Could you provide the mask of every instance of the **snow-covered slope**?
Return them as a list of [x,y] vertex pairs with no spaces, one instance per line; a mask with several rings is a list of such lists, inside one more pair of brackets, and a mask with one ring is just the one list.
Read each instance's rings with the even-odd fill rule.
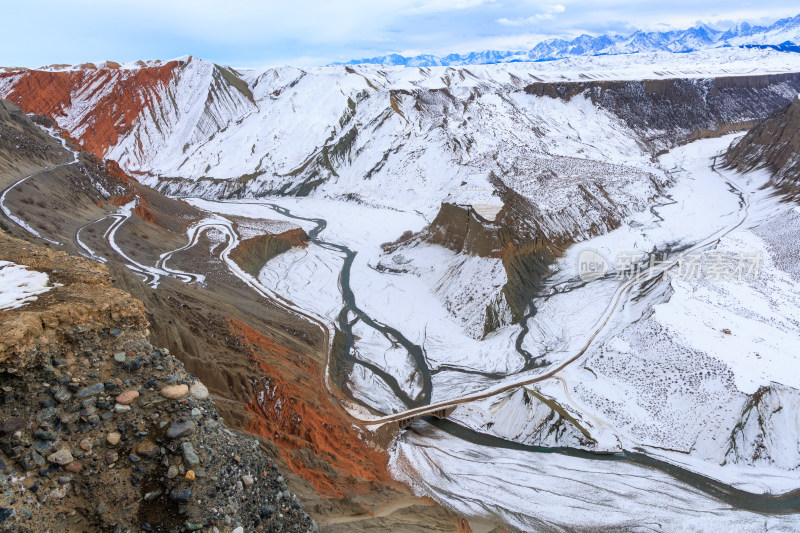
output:
[[[667,506],[672,530],[697,516],[711,517],[719,503],[634,463],[600,464],[589,475],[577,460],[586,451],[633,450],[754,492],[793,490],[796,454],[785,448],[796,437],[797,343],[798,314],[796,214],[766,191],[767,174],[740,175],[713,166],[732,139],[719,134],[745,127],[794,101],[800,84],[800,57],[766,50],[729,48],[678,55],[665,52],[459,68],[383,68],[375,66],[234,70],[190,57],[167,63],[6,72],[0,76],[0,91],[57,120],[82,141],[163,191],[194,198],[193,205],[228,215],[273,220],[262,225],[280,231],[299,224],[311,238],[309,244],[269,259],[258,274],[259,283],[350,336],[332,372],[351,401],[387,413],[419,402],[451,400],[507,382],[528,384],[457,408],[451,417],[463,429],[516,445],[579,448],[547,462],[513,453],[503,462],[491,447],[465,440],[452,443],[456,458],[419,441],[451,443],[435,431],[407,432],[392,447],[392,472],[461,512],[494,517],[527,531],[547,523],[625,527],[667,494],[678,498]],[[686,250],[708,241],[699,256],[705,266],[719,254],[756,253],[765,260],[758,279],[684,279],[677,268],[622,292],[618,254]],[[576,270],[582,240],[615,265],[608,275],[583,284]],[[560,517],[564,495],[585,501],[586,484],[605,487],[576,516]],[[554,378],[534,383],[529,379],[563,365]],[[533,484],[560,494],[537,501]],[[696,509],[688,518],[672,507]],[[572,481],[558,467],[577,471]]]
[[[641,131],[633,131],[623,109],[604,110],[582,98],[563,100],[531,96],[523,90],[533,83],[551,82],[685,78],[702,78],[800,72],[800,57],[763,50],[726,49],[688,54],[661,54],[576,58],[550,63],[491,65],[468,68],[382,68],[373,66],[236,70],[189,57],[167,62],[8,71],[0,74],[0,94],[14,100],[27,111],[49,115],[97,155],[113,159],[148,184],[174,195],[212,197],[255,197],[266,194],[317,195],[363,201],[370,204],[415,209],[432,216],[442,200],[471,204],[492,204],[494,187],[486,181],[491,172],[525,183],[531,199],[545,189],[527,179],[549,173],[607,177],[612,197],[617,189],[650,187],[650,149],[641,143]],[[539,206],[572,203],[573,199],[552,196]],[[715,128],[714,118],[703,117],[702,127]],[[772,110],[755,108],[750,119]],[[772,91],[783,99],[786,88]],[[751,102],[737,104],[749,110]]]

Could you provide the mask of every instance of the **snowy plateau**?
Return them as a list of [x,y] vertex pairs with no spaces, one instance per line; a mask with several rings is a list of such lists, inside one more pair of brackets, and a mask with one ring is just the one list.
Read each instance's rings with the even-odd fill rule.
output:
[[[180,199],[204,214],[188,223],[182,248],[164,247],[157,261],[127,260],[154,288],[165,276],[201,286],[210,282],[171,259],[206,235],[211,252],[252,290],[281,302],[329,331],[328,387],[336,388],[355,425],[367,432],[429,409],[455,407],[444,420],[422,417],[397,432],[388,448],[390,473],[398,480],[470,520],[474,531],[490,531],[489,523],[516,530],[796,531],[800,524],[800,230],[800,211],[766,164],[742,173],[725,156],[753,126],[795,104],[800,86],[800,54],[729,46],[678,54],[666,51],[455,67],[348,65],[312,68],[233,69],[188,56],[175,61],[0,71],[0,95],[52,118],[70,136],[162,194]],[[308,240],[273,256],[253,273],[237,265],[230,254],[242,241],[301,229]],[[0,265],[0,280],[15,290],[0,292],[0,305],[17,305],[47,289],[47,282],[18,265]],[[68,81],[63,93],[38,102],[24,93],[34,76]],[[607,260],[608,271],[590,281],[581,279],[579,258],[586,249]],[[127,257],[114,232],[136,212],[135,201],[120,206],[105,237],[121,257]],[[619,262],[623,256],[643,258],[639,264]],[[121,87],[131,92],[131,101],[120,99]]]

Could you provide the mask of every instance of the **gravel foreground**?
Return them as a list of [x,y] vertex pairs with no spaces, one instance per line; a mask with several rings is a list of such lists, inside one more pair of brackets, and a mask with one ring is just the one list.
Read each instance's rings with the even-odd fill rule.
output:
[[15,311],[0,311],[0,529],[19,532],[72,531],[198,531],[221,532],[279,531],[306,532],[318,529],[287,486],[283,476],[254,438],[226,429],[205,386],[184,370],[182,363],[147,341],[147,324],[140,301],[111,286],[106,267],[14,239],[0,231],[0,259],[14,261],[48,273],[54,288],[35,302]]

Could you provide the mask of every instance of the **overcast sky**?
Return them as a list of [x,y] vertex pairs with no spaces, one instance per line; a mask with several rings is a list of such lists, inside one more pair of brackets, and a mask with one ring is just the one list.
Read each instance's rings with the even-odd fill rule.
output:
[[651,29],[686,28],[700,21],[724,28],[742,20],[764,24],[800,13],[798,1],[762,0],[755,1],[703,0],[639,1],[623,0],[556,0],[552,2],[533,0],[281,0],[135,0],[3,0],[2,9],[4,22],[0,38],[0,66],[34,66],[108,60],[167,59],[189,54],[233,66],[314,65],[397,52],[407,55],[422,53],[442,54],[490,49],[523,50],[550,36],[567,37],[583,33],[630,32],[637,28]]

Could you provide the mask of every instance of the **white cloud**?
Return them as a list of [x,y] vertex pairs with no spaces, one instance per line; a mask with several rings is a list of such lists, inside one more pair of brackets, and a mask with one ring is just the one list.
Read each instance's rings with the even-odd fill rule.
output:
[[[412,5],[400,9],[399,13],[406,15],[416,15],[427,14],[474,8],[487,4],[496,2],[496,0],[427,0],[421,1],[410,2]],[[400,4],[409,3],[409,2],[400,2]],[[394,2],[395,6],[399,3]]]
[[555,5],[545,6],[541,12],[527,17],[519,17],[511,19],[503,17],[496,20],[497,23],[504,26],[516,27],[530,25],[538,23],[540,21],[553,19],[558,14],[564,12],[566,8],[562,5],[556,3]]
[[[499,50],[524,51],[529,50],[539,43],[553,36],[552,35],[536,33],[527,33],[502,36],[489,37],[453,43],[432,51],[437,55],[446,55],[450,53],[459,53],[463,54],[476,51],[491,50]],[[420,51],[408,50],[402,52],[402,55],[411,56],[428,51]]]

